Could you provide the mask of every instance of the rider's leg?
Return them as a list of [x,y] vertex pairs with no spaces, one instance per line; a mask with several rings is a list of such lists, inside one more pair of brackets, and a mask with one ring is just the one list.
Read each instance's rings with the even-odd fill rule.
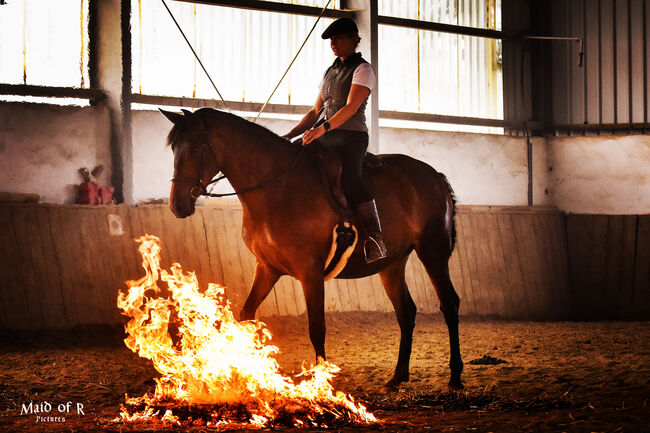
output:
[[387,250],[383,240],[382,232],[378,213],[375,201],[373,198],[372,200],[360,203],[356,207],[358,213],[368,233],[368,238],[365,243],[364,248],[367,264],[381,259],[387,257]]
[[367,262],[369,263],[386,257],[387,253],[382,235],[381,226],[373,194],[363,177],[363,158],[366,152],[368,143],[368,136],[366,132],[337,130],[324,136],[323,144],[336,150],[341,157],[343,171],[342,180],[344,190],[351,203],[356,210],[366,229],[369,239],[366,240],[364,248]]

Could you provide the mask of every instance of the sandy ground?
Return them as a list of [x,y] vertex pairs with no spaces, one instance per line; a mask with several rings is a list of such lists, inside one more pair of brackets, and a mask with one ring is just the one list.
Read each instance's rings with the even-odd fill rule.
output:
[[[393,315],[382,313],[337,313],[327,315],[328,334],[326,347],[329,360],[343,368],[334,386],[365,402],[382,423],[371,426],[349,426],[335,431],[360,431],[579,432],[650,432],[650,323],[632,322],[548,323],[512,322],[463,318],[461,322],[461,348],[465,365],[464,375],[465,391],[453,394],[447,390],[449,352],[446,328],[440,315],[418,315],[411,365],[411,381],[396,392],[384,394],[381,386],[391,375],[396,360],[399,331]],[[105,329],[84,329],[68,334],[5,335],[0,346],[0,431],[133,431],[126,426],[106,422],[117,415],[125,394],[137,396],[153,388],[156,371],[122,345],[118,332]],[[308,339],[306,317],[270,318],[268,323],[275,336],[273,341],[280,348],[279,363],[287,373],[298,372],[303,361],[313,361],[313,352]],[[33,402],[33,408],[46,401],[53,405],[49,414],[21,414],[22,405]],[[474,365],[469,362],[486,355],[505,361],[496,365]],[[44,422],[36,417],[42,415],[55,419]],[[83,404],[83,413],[77,413],[77,404]],[[71,401],[69,413],[65,405]],[[195,431],[210,431],[204,427]]]

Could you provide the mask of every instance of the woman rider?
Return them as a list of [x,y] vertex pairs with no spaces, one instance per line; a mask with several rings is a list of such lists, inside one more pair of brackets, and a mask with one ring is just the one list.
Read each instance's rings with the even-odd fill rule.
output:
[[356,50],[360,40],[355,22],[348,18],[340,18],[332,23],[322,34],[323,39],[330,39],[332,51],[337,57],[333,64],[327,69],[319,87],[320,91],[314,106],[290,132],[283,137],[290,139],[302,134],[302,145],[306,145],[317,139],[325,146],[335,150],[340,155],[343,168],[342,181],[344,189],[349,200],[358,213],[368,233],[364,248],[367,263],[386,257],[387,252],[383,239],[376,205],[372,192],[364,180],[362,173],[363,160],[368,144],[368,136],[365,118],[365,110],[367,99],[375,84],[376,80],[372,66],[364,60]]

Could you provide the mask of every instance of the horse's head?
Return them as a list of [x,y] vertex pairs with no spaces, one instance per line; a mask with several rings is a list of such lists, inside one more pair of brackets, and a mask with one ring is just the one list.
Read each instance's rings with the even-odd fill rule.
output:
[[161,111],[174,125],[168,136],[168,142],[174,154],[174,171],[169,201],[171,210],[177,218],[184,218],[194,213],[196,200],[205,190],[206,186],[218,171],[215,153],[209,139],[209,134],[204,121],[199,114],[183,110],[184,114],[169,112],[161,109]]

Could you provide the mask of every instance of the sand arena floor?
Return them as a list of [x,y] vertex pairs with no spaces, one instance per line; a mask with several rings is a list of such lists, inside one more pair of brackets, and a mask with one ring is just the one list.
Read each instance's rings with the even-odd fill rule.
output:
[[[329,431],[514,432],[650,432],[650,323],[644,322],[515,322],[462,318],[460,327],[466,391],[452,394],[445,388],[449,375],[447,330],[440,315],[418,315],[411,364],[411,380],[397,392],[382,394],[382,384],[390,377],[396,361],[399,331],[394,315],[385,313],[337,313],[327,315],[328,331],[326,345],[329,360],[340,366],[343,372],[335,379],[335,387],[367,403],[370,410],[383,422],[372,426],[350,426]],[[104,329],[85,329],[66,334],[21,334],[5,335],[0,346],[0,431],[34,432],[51,431],[131,431],[129,427],[105,422],[117,415],[125,393],[136,396],[153,389],[156,373],[146,360],[140,359],[123,345],[117,332]],[[308,338],[306,316],[268,319],[268,324],[274,334],[274,342],[280,349],[279,362],[286,373],[298,372],[303,361],[313,361],[313,351]],[[72,403],[69,413],[63,412],[64,421],[37,422],[35,414],[21,415],[21,405],[29,402]],[[480,359],[485,355],[504,361],[499,364],[471,364],[471,360]],[[76,414],[76,403],[83,403],[83,414]],[[55,408],[48,416],[61,417]],[[211,431],[203,426],[192,431]]]

